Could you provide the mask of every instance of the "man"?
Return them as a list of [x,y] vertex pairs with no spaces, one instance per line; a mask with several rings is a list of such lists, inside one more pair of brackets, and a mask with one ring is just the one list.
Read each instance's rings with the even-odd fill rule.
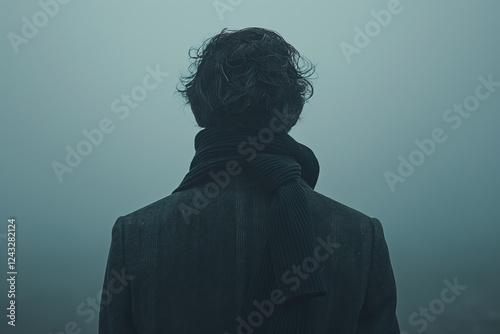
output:
[[343,333],[361,334],[368,333],[393,334],[400,333],[396,316],[396,287],[381,222],[313,191],[320,171],[318,161],[310,149],[294,140],[288,133],[298,120],[304,104],[313,94],[313,88],[308,79],[315,67],[277,33],[261,28],[249,28],[236,31],[224,30],[204,43],[192,57],[191,74],[181,79],[185,89],[178,89],[190,105],[199,126],[203,128],[195,138],[196,153],[185,178],[171,195],[118,219],[114,226],[102,294],[99,332],[120,334],[137,333],[215,333],[219,334],[250,333],[290,334]]

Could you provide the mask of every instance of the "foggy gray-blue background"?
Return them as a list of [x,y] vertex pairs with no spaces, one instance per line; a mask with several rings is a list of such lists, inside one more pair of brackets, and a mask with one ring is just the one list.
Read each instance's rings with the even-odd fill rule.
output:
[[[4,1],[0,4],[1,47],[0,153],[1,183],[0,264],[5,277],[7,270],[7,218],[17,218],[17,316],[15,329],[7,325],[7,281],[0,283],[1,333],[60,333],[71,320],[85,333],[97,333],[97,317],[78,315],[77,306],[96,296],[101,288],[115,218],[129,213],[170,194],[184,176],[194,153],[193,138],[199,130],[189,109],[175,92],[179,73],[187,73],[189,48],[198,45],[225,27],[233,29],[255,26],[276,30],[303,55],[318,64],[314,98],[304,107],[303,118],[289,134],[315,151],[321,167],[317,191],[382,221],[397,283],[400,330],[413,334],[423,327],[410,324],[410,315],[440,298],[445,279],[468,287],[433,320],[422,333],[500,333],[500,223],[498,212],[500,193],[499,121],[500,86],[490,92],[483,86],[481,93],[490,95],[455,129],[442,118],[446,111],[475,93],[480,76],[500,82],[500,3],[496,1],[401,1],[388,24],[372,34],[370,43],[347,58],[342,51],[341,42],[355,46],[355,29],[375,20],[371,12],[387,9],[394,1],[304,1],[220,0],[227,10],[219,15],[212,0],[170,1],[72,1],[59,5],[58,11],[44,23],[41,4],[34,0],[18,2]],[[414,141],[428,139],[435,128],[441,128],[447,136],[411,175],[391,189],[383,173],[398,173],[399,155],[407,159],[417,147]],[[114,127],[80,164],[58,179],[52,165],[54,161],[64,164],[68,145],[74,149],[85,138],[81,131],[94,129],[107,117]],[[112,103],[142,83],[148,67],[170,73],[128,115],[112,112]],[[33,15],[40,25],[36,34],[14,47],[12,33],[23,38],[23,16],[33,23]]]

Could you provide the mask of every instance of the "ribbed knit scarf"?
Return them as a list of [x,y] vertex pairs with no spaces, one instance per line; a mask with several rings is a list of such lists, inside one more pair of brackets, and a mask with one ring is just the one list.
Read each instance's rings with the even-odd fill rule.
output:
[[298,181],[300,177],[314,190],[319,174],[319,164],[312,150],[296,141],[285,132],[258,131],[247,129],[230,130],[219,127],[206,127],[195,136],[195,155],[190,165],[190,169],[178,188],[174,192],[205,184],[210,181],[210,173],[216,173],[225,169],[228,161],[236,161],[242,169],[247,169],[255,181],[273,196],[268,239],[265,244],[264,254],[259,267],[252,280],[240,315],[243,320],[255,309],[254,301],[269,300],[271,291],[278,289],[282,291],[286,301],[279,305],[275,305],[273,313],[257,328],[253,328],[253,333],[307,333],[307,328],[310,298],[321,296],[327,293],[324,281],[318,269],[306,274],[307,278],[291,281],[290,276],[297,277],[292,268],[301,266],[307,258],[314,257],[315,237],[311,221],[311,214],[306,193]]

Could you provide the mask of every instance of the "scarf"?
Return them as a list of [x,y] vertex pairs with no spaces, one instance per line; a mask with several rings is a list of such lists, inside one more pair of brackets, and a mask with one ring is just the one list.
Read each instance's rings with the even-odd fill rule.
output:
[[300,269],[307,277],[293,283],[284,276],[297,277],[293,272],[294,267],[301,267],[305,260],[314,256],[315,237],[311,221],[311,214],[307,196],[302,186],[298,181],[300,177],[314,190],[319,174],[319,164],[312,150],[296,141],[285,132],[257,131],[243,128],[233,129],[212,126],[201,130],[195,137],[195,153],[188,172],[175,192],[206,184],[211,181],[210,173],[225,170],[229,161],[236,162],[243,169],[247,169],[257,183],[273,196],[269,230],[269,236],[265,243],[264,253],[246,294],[240,315],[244,320],[255,308],[253,301],[269,300],[271,291],[278,289],[282,291],[285,301],[279,305],[275,305],[273,314],[253,332],[292,333],[306,333],[309,314],[309,300],[314,297],[323,296],[327,293],[324,281],[319,270],[307,271]]

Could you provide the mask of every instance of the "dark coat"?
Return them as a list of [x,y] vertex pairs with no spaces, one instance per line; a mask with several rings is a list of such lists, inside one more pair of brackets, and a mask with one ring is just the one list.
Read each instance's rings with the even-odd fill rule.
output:
[[[213,188],[212,198],[201,196],[191,189],[175,193],[125,216],[119,217],[113,227],[111,244],[105,276],[99,321],[99,334],[126,334],[137,333],[210,334],[257,333],[263,321],[272,321],[272,311],[280,302],[279,291],[274,291],[267,301],[256,300],[255,312],[248,314],[238,314],[253,274],[260,260],[267,235],[266,225],[271,199],[250,176],[244,173],[232,177],[228,185],[216,195]],[[310,302],[310,333],[355,334],[400,334],[396,313],[396,288],[388,251],[380,221],[337,202],[314,191],[301,179],[310,200],[314,230],[318,241],[314,256],[304,260],[299,271],[287,275],[290,284],[300,284],[300,279],[306,279],[307,270],[320,270],[327,284],[327,296],[314,299]],[[193,208],[187,222],[179,208]],[[203,186],[194,188],[203,192]]]

